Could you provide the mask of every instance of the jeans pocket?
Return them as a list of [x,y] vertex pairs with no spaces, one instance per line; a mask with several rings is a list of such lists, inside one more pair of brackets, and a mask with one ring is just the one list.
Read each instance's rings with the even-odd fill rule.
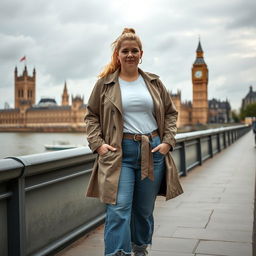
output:
[[162,152],[156,151],[155,154],[161,156],[159,157],[164,157],[166,155],[161,153]]

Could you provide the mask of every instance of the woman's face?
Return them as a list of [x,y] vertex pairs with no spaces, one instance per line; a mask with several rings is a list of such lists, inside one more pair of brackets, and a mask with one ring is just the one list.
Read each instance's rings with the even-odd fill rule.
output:
[[140,50],[139,46],[135,40],[126,40],[121,43],[121,46],[118,52],[117,53],[118,60],[120,61],[121,67],[121,68],[125,69],[130,70],[134,68],[137,68],[138,65],[141,57],[142,57],[143,51]]

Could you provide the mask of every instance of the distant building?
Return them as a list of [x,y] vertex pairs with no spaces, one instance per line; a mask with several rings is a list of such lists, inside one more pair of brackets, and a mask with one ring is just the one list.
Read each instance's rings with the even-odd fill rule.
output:
[[209,123],[227,123],[231,121],[231,107],[229,102],[227,101],[229,100],[223,101],[217,100],[213,98],[213,99],[208,101],[209,113]]
[[33,72],[33,76],[29,76],[27,71],[27,67],[25,66],[22,76],[18,76],[18,71],[16,66],[15,69],[14,73],[15,79],[15,109],[19,109],[21,106],[26,105],[31,106],[35,104],[36,94],[36,71],[34,67]]
[[182,102],[181,97],[181,93],[180,89],[176,94],[171,92],[170,94],[173,101],[179,113],[177,122],[177,126],[179,127],[198,124],[217,123],[223,123],[230,122],[231,107],[228,101],[220,101],[213,99],[208,101],[208,68],[206,63],[204,59],[204,53],[200,42],[199,40],[198,46],[196,52],[196,58],[193,64],[192,69],[193,98],[192,102],[190,101]]
[[177,94],[171,93],[170,94],[174,104],[179,114],[178,115],[177,125],[178,127],[187,126],[192,124],[192,105],[191,101],[183,102],[181,100],[181,92],[182,91],[178,90]]
[[207,65],[204,60],[204,53],[202,49],[200,41],[199,42],[198,47],[196,53],[196,59],[193,65],[192,70],[193,95],[193,101],[192,105],[193,109],[192,114],[193,119],[192,120],[193,124],[204,124],[208,123],[208,69]]
[[41,98],[37,105],[35,104],[36,86],[36,69],[33,70],[33,76],[28,76],[27,67],[25,66],[22,76],[18,76],[18,71],[16,66],[14,73],[15,81],[15,109],[4,109],[0,110],[0,129],[7,129],[15,130],[16,128],[20,130],[35,130],[54,131],[52,130],[61,131],[70,131],[83,130],[85,125],[84,122],[84,117],[86,109],[86,105],[84,103],[84,98],[80,96],[72,97],[71,105],[69,105],[69,95],[67,90],[67,86],[65,81],[62,97],[62,104],[58,105],[54,98]]
[[242,106],[241,106],[243,110],[248,104],[256,103],[256,91],[253,91],[253,87],[251,85],[249,88],[249,91],[245,97],[245,98],[242,99]]

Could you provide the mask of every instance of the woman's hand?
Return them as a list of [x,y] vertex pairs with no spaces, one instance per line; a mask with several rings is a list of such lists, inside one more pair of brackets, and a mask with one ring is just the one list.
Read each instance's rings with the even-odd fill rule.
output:
[[167,143],[162,143],[157,146],[158,147],[153,148],[151,152],[157,152],[157,151],[164,155],[168,153],[171,147],[172,146]]
[[96,149],[98,150],[96,150],[99,155],[103,155],[107,153],[109,150],[114,151],[116,151],[116,148],[113,147],[108,144],[105,144],[101,145],[101,146]]

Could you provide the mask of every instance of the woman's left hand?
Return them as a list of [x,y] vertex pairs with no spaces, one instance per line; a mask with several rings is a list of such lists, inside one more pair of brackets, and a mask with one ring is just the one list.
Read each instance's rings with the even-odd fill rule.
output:
[[172,146],[167,143],[162,143],[157,146],[158,147],[153,148],[151,152],[155,152],[159,151],[160,153],[164,155],[168,153],[171,147]]

